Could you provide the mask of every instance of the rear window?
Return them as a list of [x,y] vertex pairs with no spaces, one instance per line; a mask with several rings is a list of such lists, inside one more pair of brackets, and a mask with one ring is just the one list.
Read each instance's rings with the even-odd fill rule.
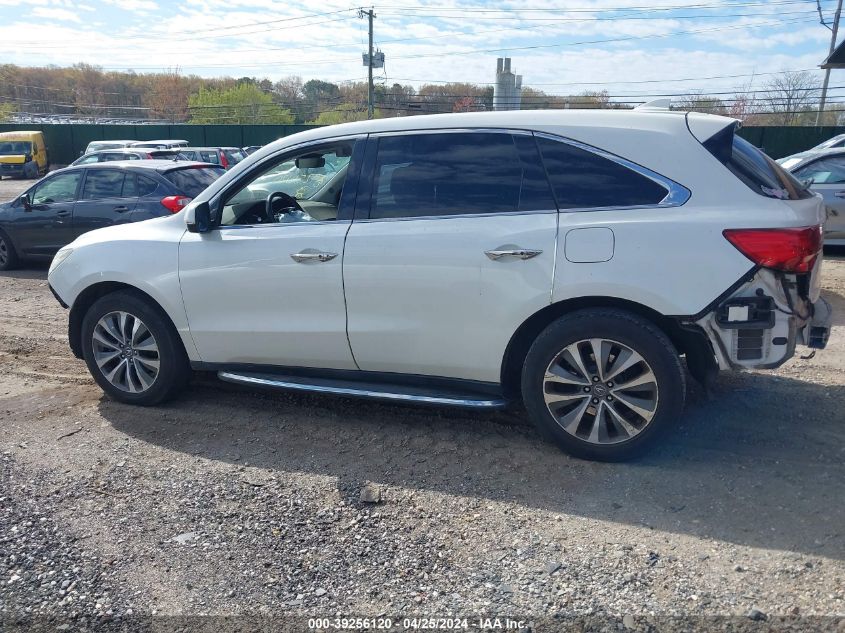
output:
[[223,169],[211,167],[188,167],[190,168],[175,169],[164,173],[163,176],[171,182],[185,195],[194,198],[225,172]]
[[781,166],[763,152],[744,139],[735,134],[735,126],[729,126],[703,143],[704,147],[730,170],[734,175],[751,189],[762,196],[784,200],[806,199],[812,196],[805,186]]
[[227,159],[230,164],[236,164],[245,158],[245,154],[239,150],[224,150],[224,155],[225,153]]

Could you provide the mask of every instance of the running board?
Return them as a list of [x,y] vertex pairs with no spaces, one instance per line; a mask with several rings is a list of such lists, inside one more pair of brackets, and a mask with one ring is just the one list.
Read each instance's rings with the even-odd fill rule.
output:
[[360,383],[320,378],[310,378],[264,373],[235,373],[221,370],[217,375],[223,381],[243,385],[268,388],[330,394],[341,396],[358,397],[398,402],[473,408],[504,408],[507,402],[502,398],[472,393],[446,392],[429,388],[405,386],[390,384]]

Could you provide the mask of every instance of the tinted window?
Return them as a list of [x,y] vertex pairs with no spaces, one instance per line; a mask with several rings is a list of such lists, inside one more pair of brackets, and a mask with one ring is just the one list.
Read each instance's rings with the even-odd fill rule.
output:
[[46,204],[56,202],[67,202],[75,200],[76,192],[81,175],[80,171],[55,176],[44,181],[35,187],[31,196],[32,204]]
[[31,143],[22,141],[13,141],[11,142],[0,142],[0,155],[10,155],[27,154],[31,153],[32,147]]
[[112,198],[120,198],[122,194],[124,175],[123,171],[115,170],[89,170],[85,182],[83,189],[82,199],[89,200]]
[[840,184],[845,183],[845,157],[841,156],[837,157],[823,158],[815,161],[794,171],[793,174],[800,180],[805,181],[809,180],[816,184]]
[[150,195],[155,192],[158,187],[158,182],[144,176],[137,176],[138,190],[138,196],[143,197]]
[[[554,208],[551,194],[543,180],[538,162],[523,165],[515,140],[510,134],[477,132],[404,135],[379,138],[370,218],[422,217],[435,215],[480,214]],[[538,177],[546,194],[544,202],[534,186]]]
[[219,164],[220,162],[217,151],[200,151],[199,154],[199,160],[205,162],[216,164]]
[[666,188],[650,179],[616,162],[570,144],[537,136],[537,142],[560,209],[568,209],[657,205],[669,194]]
[[195,197],[225,172],[221,168],[204,167],[200,168],[186,168],[168,171],[162,175],[174,184],[180,192],[189,197]]
[[703,143],[704,147],[721,162],[740,180],[757,193],[767,197],[779,199],[797,199],[806,198],[812,195],[803,184],[759,149],[735,134],[735,126],[729,126]]
[[121,197],[126,198],[134,198],[138,197],[138,188],[135,174],[127,173],[124,179]]

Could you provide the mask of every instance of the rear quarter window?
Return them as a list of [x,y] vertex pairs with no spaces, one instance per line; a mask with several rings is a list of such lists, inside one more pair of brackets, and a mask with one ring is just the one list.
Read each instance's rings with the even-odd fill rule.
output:
[[587,150],[565,142],[537,136],[537,141],[547,173],[556,197],[559,210],[616,207],[654,206],[662,202],[670,192],[666,187],[624,165]]
[[189,167],[185,168],[171,170],[161,174],[168,180],[176,186],[179,191],[185,195],[193,198],[198,195],[225,172],[222,168],[206,167]]

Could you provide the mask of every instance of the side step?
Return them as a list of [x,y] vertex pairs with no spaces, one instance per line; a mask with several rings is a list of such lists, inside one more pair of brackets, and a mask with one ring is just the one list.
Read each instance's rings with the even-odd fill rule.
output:
[[344,381],[326,378],[305,378],[298,376],[283,375],[268,373],[235,373],[221,370],[217,375],[222,381],[249,386],[330,394],[342,396],[370,398],[389,401],[472,408],[504,408],[507,400],[498,397],[468,392],[447,391],[430,388],[380,383]]

